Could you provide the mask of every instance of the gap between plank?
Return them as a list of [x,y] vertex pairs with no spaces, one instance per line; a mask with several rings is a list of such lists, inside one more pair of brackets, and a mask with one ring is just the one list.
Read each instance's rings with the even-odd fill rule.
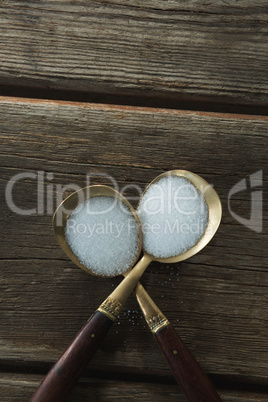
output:
[[39,99],[50,100],[56,100],[72,102],[94,103],[99,104],[117,105],[137,107],[155,108],[164,109],[187,110],[205,112],[239,114],[268,116],[268,110],[267,105],[234,104],[227,102],[222,102],[218,99],[194,96],[194,97],[182,95],[181,97],[176,95],[152,94],[149,96],[146,94],[136,96],[101,93],[91,93],[80,91],[71,91],[56,89],[49,89],[34,87],[1,85],[0,92],[1,96]]
[[[145,372],[142,370],[125,367],[117,367],[105,368],[95,365],[86,369],[82,375],[81,379],[93,378],[106,380],[123,381],[145,383],[171,384],[175,385],[176,382],[172,375],[168,375],[160,371]],[[225,376],[213,374],[208,374],[208,376],[216,388],[220,390],[238,391],[260,393],[268,393],[268,384],[261,384],[257,382],[251,382],[239,376]],[[28,374],[45,376],[54,363],[41,362],[39,363],[27,362],[19,362],[17,363],[9,361],[10,365],[5,362],[0,363],[0,372],[5,373]]]

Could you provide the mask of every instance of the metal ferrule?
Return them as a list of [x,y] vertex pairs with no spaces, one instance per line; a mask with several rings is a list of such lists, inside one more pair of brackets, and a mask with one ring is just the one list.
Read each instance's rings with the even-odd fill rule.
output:
[[159,331],[170,324],[168,320],[166,318],[162,313],[160,313],[156,315],[146,316],[145,318],[148,325],[152,333],[156,334]]
[[118,317],[123,306],[121,303],[114,299],[110,297],[108,297],[100,306],[97,310],[98,311],[104,314],[113,321],[115,321]]
[[135,289],[135,292],[137,299],[146,321],[150,329],[154,334],[170,324],[167,319],[161,311],[156,305],[153,301],[140,283],[139,282]]

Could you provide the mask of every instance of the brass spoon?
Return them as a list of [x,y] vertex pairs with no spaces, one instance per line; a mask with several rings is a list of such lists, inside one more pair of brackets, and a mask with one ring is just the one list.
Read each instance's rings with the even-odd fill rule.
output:
[[[192,402],[216,402],[222,400],[191,353],[187,348],[168,320],[156,305],[139,282],[134,290],[135,295],[148,325],[159,345],[171,369],[176,380],[184,392],[188,400]],[[167,259],[157,259],[144,251],[144,255],[150,256],[152,260],[156,260],[162,262],[174,262],[181,261],[193,255],[202,249],[213,237],[219,226],[222,214],[221,202],[215,190],[202,178],[188,171],[177,170],[173,170],[160,175],[153,180],[145,190],[140,200],[152,185],[164,177],[172,175],[185,177],[192,182],[204,197],[208,207],[209,215],[209,223],[206,231],[203,236],[197,244],[187,252],[176,257]]]
[[[49,373],[34,395],[31,401],[60,401],[64,400],[72,386],[97,349],[99,345],[111,326],[113,322],[118,316],[121,309],[130,294],[134,289],[146,268],[152,260],[156,260],[169,263],[181,261],[193,255],[202,249],[210,240],[218,228],[221,216],[221,204],[216,192],[204,179],[192,173],[186,171],[176,170],[164,174],[157,177],[151,184],[168,175],[176,175],[185,177],[193,183],[203,195],[206,201],[209,212],[209,224],[210,230],[205,232],[203,236],[197,244],[186,252],[175,257],[161,259],[157,259],[145,252],[143,257],[133,269],[127,273],[125,278],[105,301],[82,329],[72,343]],[[79,266],[89,272],[78,260],[68,245],[65,239],[65,227],[69,214],[65,214],[65,210],[72,210],[78,205],[79,195],[83,194],[87,198],[94,196],[112,196],[118,198],[127,205],[135,217],[139,227],[140,249],[142,237],[138,220],[132,207],[121,195],[114,190],[106,186],[92,186],[90,193],[88,192],[88,188],[80,190],[64,200],[57,210],[54,215],[53,222],[55,234],[60,244],[68,256]],[[220,399],[210,384],[209,384],[211,398],[206,400],[216,401]],[[59,215],[64,218],[58,227],[56,221]],[[147,304],[153,306],[153,302],[147,296]],[[160,328],[171,328],[166,319],[166,325]],[[142,289],[138,286],[136,291],[142,293]],[[182,378],[179,383],[183,383],[186,380]],[[143,303],[142,296],[138,302]],[[198,375],[203,374],[200,368]],[[178,352],[177,348],[172,351],[175,356],[175,350]],[[163,345],[159,342],[163,350]],[[169,361],[170,366],[173,362]],[[198,366],[196,362],[193,364]]]

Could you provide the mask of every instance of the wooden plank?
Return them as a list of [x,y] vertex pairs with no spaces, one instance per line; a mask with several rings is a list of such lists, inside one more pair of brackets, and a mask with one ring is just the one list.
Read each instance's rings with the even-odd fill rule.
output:
[[[257,233],[241,225],[230,215],[227,205],[229,190],[240,180],[257,171],[267,167],[266,151],[263,142],[267,135],[267,119],[254,116],[232,116],[216,114],[119,107],[58,102],[30,101],[1,98],[1,183],[4,189],[14,174],[22,172],[35,173],[39,170],[54,173],[52,180],[45,179],[45,197],[51,189],[54,208],[59,187],[70,182],[84,187],[86,173],[106,173],[118,180],[120,191],[127,183],[143,187],[162,171],[178,168],[194,171],[215,185],[221,197],[223,205],[223,220],[219,231],[208,247],[188,261],[175,265],[152,264],[142,280],[146,288],[174,325],[206,372],[254,382],[266,383],[268,362],[266,337],[267,319],[267,251],[265,245],[267,237],[264,233]],[[1,231],[2,235],[1,262],[2,289],[1,294],[1,363],[10,365],[37,366],[41,364],[47,367],[54,362],[89,316],[120,280],[93,278],[74,266],[63,253],[57,244],[51,229],[51,214],[23,216],[9,210],[2,191],[1,196]],[[133,296],[114,329],[109,335],[92,363],[92,368],[102,364],[102,369],[124,367],[144,373],[159,372],[170,375],[169,369],[142,319]],[[14,201],[22,208],[36,208],[37,184],[36,177],[19,181],[14,188]],[[244,215],[249,209],[248,197],[241,192],[237,200],[239,207],[237,213]],[[104,180],[99,177],[95,177],[93,183]],[[267,211],[267,200],[263,204]]]
[[[90,401],[112,401],[117,400],[121,401],[138,400],[148,402],[154,400],[163,400],[163,398],[170,401],[179,401],[184,402],[186,400],[176,385],[172,385],[124,381],[113,381],[106,379],[99,380],[95,378],[89,379],[84,378],[80,380],[66,401],[67,402],[81,401],[85,402]],[[2,374],[0,381],[1,402],[10,401],[27,402],[33,394],[42,378],[40,375],[10,374]]]
[[[186,402],[186,399],[179,389],[175,384],[167,384],[130,381],[118,381],[106,379],[90,378],[82,378],[73,390],[67,400],[67,402],[84,401],[82,402],[101,401],[110,401],[117,400],[121,401],[138,400],[143,402],[160,401],[165,400],[169,402]],[[11,401],[24,402],[28,401],[42,379],[41,375],[33,374],[1,373],[0,384],[1,402]],[[267,401],[267,394],[263,392],[235,390],[220,390],[220,395],[223,401],[230,402],[263,402]]]
[[257,2],[250,0],[235,2],[216,1],[208,3],[194,1],[150,0],[139,2],[132,0],[125,2],[116,0],[82,1],[56,1],[50,2],[6,0],[1,2],[0,9],[1,84],[43,88],[63,89],[86,92],[124,95],[158,97],[176,102],[191,100],[239,104],[267,105],[267,48],[266,44],[267,26],[267,3],[263,0]]

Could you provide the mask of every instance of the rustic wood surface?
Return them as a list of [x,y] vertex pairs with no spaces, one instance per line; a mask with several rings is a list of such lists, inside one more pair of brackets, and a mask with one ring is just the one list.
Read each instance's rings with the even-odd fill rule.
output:
[[[182,402],[186,402],[185,397],[180,392],[175,384],[166,384],[148,383],[128,381],[117,381],[106,379],[92,379],[82,378],[77,385],[76,389],[67,398],[66,402],[72,402],[113,401],[127,402],[130,400],[148,402],[157,401]],[[1,402],[13,401],[18,402],[27,401],[32,395],[42,378],[40,375],[26,374],[17,374],[3,373],[0,379]],[[257,394],[251,391],[221,390],[220,392],[223,402],[263,402],[267,401],[267,394],[261,392]]]
[[261,0],[257,1],[249,0],[230,2],[219,0],[211,2],[162,0],[137,0],[121,1],[117,0],[75,1],[34,1],[2,0],[0,6],[0,42],[1,52],[0,81],[1,85],[9,85],[79,91],[86,93],[128,95],[167,99],[173,99],[174,108],[178,101],[193,100],[249,105],[267,106],[267,1]]
[[[89,317],[119,282],[120,278],[108,279],[94,278],[78,268],[66,257],[54,238],[51,221],[53,212],[63,197],[78,187],[99,183],[112,185],[111,177],[135,206],[140,193],[153,178],[164,171],[180,168],[198,173],[215,186],[223,203],[223,220],[218,232],[206,248],[188,261],[177,264],[151,264],[141,282],[171,322],[226,402],[268,401],[267,230],[257,233],[235,220],[228,207],[229,191],[240,181],[246,178],[247,190],[232,196],[231,207],[240,217],[250,218],[250,175],[263,170],[263,188],[266,183],[267,157],[267,109],[268,92],[267,77],[267,1],[222,1],[213,2],[162,0],[29,1],[1,0],[0,5],[0,183],[1,241],[0,258],[0,401],[28,401],[45,375]],[[74,401],[185,401],[175,381],[132,296],[119,318],[67,400]],[[32,215],[18,215],[8,207],[4,191],[11,178],[20,173],[29,174],[14,185],[13,196],[16,206],[23,209],[37,208],[37,197],[43,198],[43,206]],[[267,220],[267,200],[263,198],[263,218]],[[37,172],[42,183],[37,186]]]
[[[91,184],[99,182],[110,184],[108,179],[96,175],[105,173],[115,178],[121,191],[125,185],[138,185],[143,190],[152,179],[163,171],[180,168],[195,172],[214,185],[220,196],[223,206],[223,219],[219,231],[207,247],[188,261],[172,265],[153,263],[145,274],[142,281],[151,296],[167,316],[226,401],[267,401],[268,365],[267,322],[267,287],[268,283],[266,233],[257,233],[238,223],[228,211],[228,193],[235,184],[255,172],[267,168],[265,141],[267,137],[267,117],[262,117],[141,108],[18,99],[1,97],[0,101],[1,171],[1,270],[1,288],[0,364],[8,373],[1,378],[0,385],[5,400],[27,400],[54,361],[58,358],[88,318],[119,282],[118,278],[110,279],[94,278],[78,268],[63,254],[52,233],[51,214],[59,201],[61,186],[73,183],[82,187],[86,185],[86,174],[92,175]],[[138,399],[143,401],[184,400],[157,345],[143,320],[135,300],[132,296],[119,321],[108,335],[85,373],[86,382],[76,388],[69,400],[94,400],[98,401]],[[22,172],[34,174],[38,171],[45,171],[44,213],[27,216],[17,215],[7,207],[4,190],[11,177]],[[37,179],[28,177],[14,185],[14,202],[21,208],[37,208]],[[249,215],[250,198],[248,192],[241,192],[233,199],[232,208],[241,216]],[[137,195],[133,188],[125,192],[130,195]],[[267,199],[263,209],[267,212]],[[50,171],[54,177],[46,176]]]

